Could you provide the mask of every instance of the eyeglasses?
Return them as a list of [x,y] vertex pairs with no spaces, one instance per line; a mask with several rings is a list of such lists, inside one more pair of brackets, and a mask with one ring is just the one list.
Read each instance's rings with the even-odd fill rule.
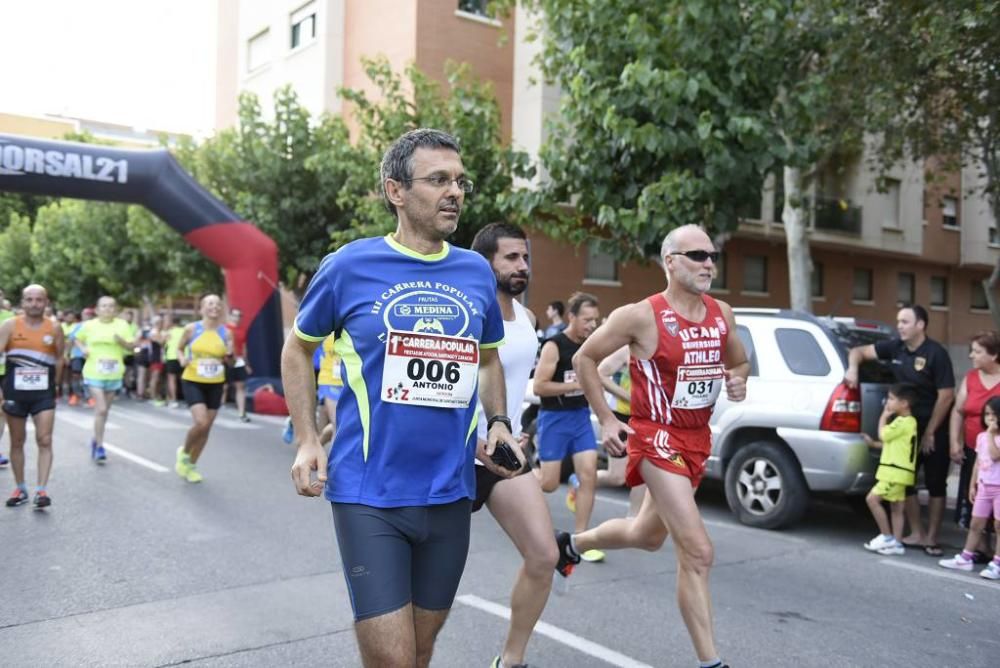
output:
[[713,263],[718,263],[721,253],[718,251],[690,250],[688,251],[681,251],[671,252],[670,255],[682,255],[696,262],[703,262],[710,258]]
[[454,182],[461,190],[467,194],[471,194],[474,190],[474,183],[470,180],[463,176],[456,179],[451,178],[442,174],[426,177],[416,177],[408,179],[408,181],[425,181],[436,188],[442,189]]

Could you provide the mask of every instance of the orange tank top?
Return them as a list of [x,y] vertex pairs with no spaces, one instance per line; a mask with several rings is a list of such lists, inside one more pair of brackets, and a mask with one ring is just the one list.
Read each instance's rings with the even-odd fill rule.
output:
[[46,317],[37,328],[33,328],[28,325],[24,316],[15,318],[13,330],[6,346],[7,365],[36,366],[40,365],[55,366],[57,359],[56,334],[56,325]]

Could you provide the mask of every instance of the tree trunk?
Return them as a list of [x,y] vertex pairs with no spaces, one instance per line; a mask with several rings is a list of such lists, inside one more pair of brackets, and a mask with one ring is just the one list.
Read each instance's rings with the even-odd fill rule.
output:
[[785,197],[782,218],[786,234],[790,297],[790,308],[812,313],[811,286],[812,264],[810,254],[808,235],[808,222],[802,194],[802,174],[800,169],[785,165],[783,174]]

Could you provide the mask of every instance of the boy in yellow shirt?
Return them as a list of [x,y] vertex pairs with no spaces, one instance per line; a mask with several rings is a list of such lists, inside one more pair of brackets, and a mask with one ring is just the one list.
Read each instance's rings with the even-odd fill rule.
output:
[[[861,434],[870,448],[881,449],[880,461],[876,474],[876,483],[866,498],[867,504],[878,526],[880,534],[864,545],[865,549],[884,555],[903,555],[905,551],[901,538],[903,532],[905,491],[907,487],[914,485],[917,453],[917,421],[912,415],[912,406],[917,399],[916,388],[907,384],[897,384],[890,387],[883,411],[879,417],[878,431],[881,441],[875,441],[866,434]],[[891,524],[883,506],[883,501],[890,502]]]

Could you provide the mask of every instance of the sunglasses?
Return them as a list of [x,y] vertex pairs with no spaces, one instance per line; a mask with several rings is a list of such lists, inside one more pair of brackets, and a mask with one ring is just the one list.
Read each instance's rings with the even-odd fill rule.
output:
[[669,253],[672,255],[682,255],[696,262],[703,262],[710,258],[714,264],[718,262],[721,254],[719,251],[690,250],[688,251],[679,251]]

